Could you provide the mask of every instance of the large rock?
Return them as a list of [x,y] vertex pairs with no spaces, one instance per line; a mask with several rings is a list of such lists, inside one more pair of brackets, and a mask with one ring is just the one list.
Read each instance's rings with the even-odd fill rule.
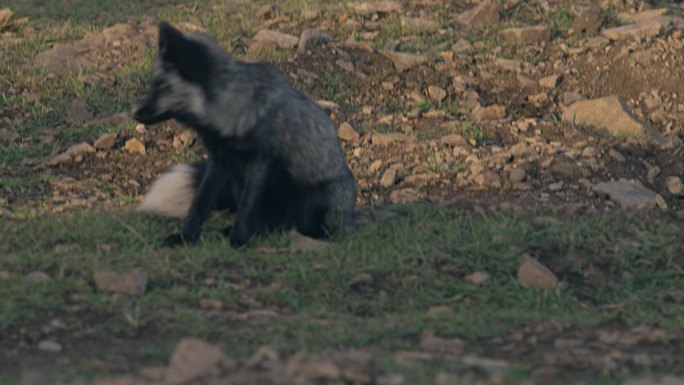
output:
[[624,207],[633,208],[653,208],[663,204],[663,198],[656,193],[646,188],[639,181],[623,180],[618,181],[604,182],[596,184],[593,189],[597,194],[606,195],[612,200]]
[[585,124],[608,130],[612,135],[617,136],[644,137],[652,140],[661,141],[663,140],[662,136],[648,124],[640,122],[631,112],[624,102],[617,96],[602,97],[604,98],[577,101],[564,109],[562,117],[563,121],[574,124]]
[[608,39],[618,41],[622,40],[641,39],[658,36],[664,28],[666,24],[664,19],[655,19],[635,24],[631,24],[602,30],[601,34]]
[[457,21],[461,24],[473,30],[482,30],[489,26],[499,23],[499,10],[498,1],[492,0],[485,0],[480,2],[477,6],[462,13],[458,16]]

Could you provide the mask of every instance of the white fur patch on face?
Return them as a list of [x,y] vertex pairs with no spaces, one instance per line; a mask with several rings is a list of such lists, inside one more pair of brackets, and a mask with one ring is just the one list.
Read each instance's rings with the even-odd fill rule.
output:
[[154,81],[164,87],[156,92],[156,103],[155,107],[160,114],[169,113],[178,113],[187,114],[202,122],[206,113],[205,103],[206,99],[202,89],[199,85],[186,80],[174,69],[165,69],[161,62],[156,62],[153,67],[152,72]]
[[153,182],[148,193],[144,197],[143,201],[138,205],[137,210],[154,214],[166,217],[179,218],[184,218],[188,213],[195,193],[194,180],[194,173],[197,171],[187,164],[177,164],[168,172],[164,174]]

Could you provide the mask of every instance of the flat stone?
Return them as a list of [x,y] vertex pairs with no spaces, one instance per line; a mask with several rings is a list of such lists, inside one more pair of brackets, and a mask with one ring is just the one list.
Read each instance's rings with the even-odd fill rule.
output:
[[413,141],[413,138],[407,135],[399,133],[393,133],[383,134],[377,133],[372,135],[371,143],[375,145],[387,145],[396,142],[408,142]]
[[109,271],[98,271],[93,274],[96,285],[100,290],[113,293],[136,294],[142,294],[145,292],[148,279],[147,274],[140,272],[125,273]]
[[383,50],[378,52],[393,62],[396,70],[400,72],[411,68],[417,66],[427,63],[428,58],[424,55],[413,54],[394,51]]
[[536,44],[548,41],[551,37],[551,29],[547,26],[533,26],[531,27],[508,28],[501,31],[500,34],[504,41],[511,44]]
[[650,20],[644,22],[606,29],[601,32],[602,36],[615,41],[639,39],[654,37],[659,35],[666,24],[661,20]]
[[423,33],[430,32],[434,32],[438,31],[441,27],[440,23],[435,20],[424,18],[417,18],[413,17],[401,16],[400,21],[402,27],[408,30],[415,32]]
[[506,107],[501,105],[495,105],[497,104],[483,107],[479,105],[474,108],[472,112],[472,117],[474,121],[479,122],[491,120],[498,120],[502,119],[506,117]]
[[398,1],[386,1],[364,2],[355,4],[351,7],[357,14],[366,15],[378,13],[396,13],[400,14],[403,13],[403,7],[402,2]]
[[255,42],[256,41],[267,43],[275,43],[278,47],[286,49],[291,49],[297,46],[299,39],[298,37],[273,30],[264,29],[259,31],[254,37]]
[[622,180],[617,181],[603,182],[597,184],[593,187],[593,191],[602,195],[606,195],[612,200],[625,207],[634,208],[655,208],[658,204],[658,194],[646,188],[639,181]]
[[103,150],[110,149],[115,144],[117,137],[118,136],[114,133],[105,133],[100,136],[94,143],[94,147],[97,149]]
[[599,99],[583,100],[577,101],[564,109],[562,116],[563,121],[573,124],[586,124],[600,128],[607,129],[612,135],[617,136],[645,137],[649,139],[661,142],[663,139],[661,135],[650,126],[637,120],[623,101],[618,96],[608,96]]

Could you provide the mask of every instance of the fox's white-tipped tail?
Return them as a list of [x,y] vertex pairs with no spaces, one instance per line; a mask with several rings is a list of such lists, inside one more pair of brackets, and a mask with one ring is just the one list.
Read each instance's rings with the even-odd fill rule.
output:
[[190,165],[181,163],[176,165],[168,172],[161,176],[153,182],[148,193],[144,197],[142,202],[138,205],[137,210],[167,217],[183,218],[188,214],[195,192],[194,175],[197,171]]

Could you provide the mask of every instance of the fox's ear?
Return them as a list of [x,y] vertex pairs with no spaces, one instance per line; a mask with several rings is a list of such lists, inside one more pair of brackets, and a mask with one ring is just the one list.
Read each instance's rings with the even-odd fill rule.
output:
[[160,54],[167,58],[171,58],[175,56],[175,51],[182,48],[185,38],[181,31],[173,27],[170,23],[164,21],[159,24],[159,48]]

